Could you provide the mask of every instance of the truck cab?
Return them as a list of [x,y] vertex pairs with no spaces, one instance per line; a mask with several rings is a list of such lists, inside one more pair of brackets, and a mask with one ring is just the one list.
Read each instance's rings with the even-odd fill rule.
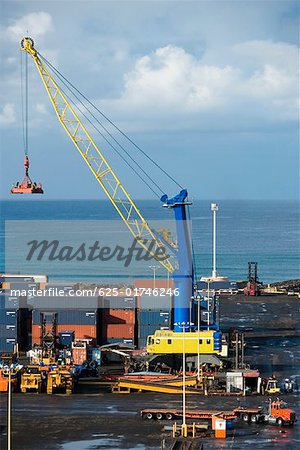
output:
[[269,412],[271,418],[275,419],[277,424],[281,426],[285,424],[293,425],[296,420],[296,416],[294,411],[292,409],[288,408],[287,403],[281,400],[278,400],[274,401],[270,401]]

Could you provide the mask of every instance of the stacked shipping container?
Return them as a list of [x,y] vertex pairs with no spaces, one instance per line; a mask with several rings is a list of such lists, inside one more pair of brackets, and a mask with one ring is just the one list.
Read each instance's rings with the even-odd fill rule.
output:
[[[97,331],[98,315],[97,310],[90,310],[86,311],[80,310],[56,310],[56,330],[57,334],[63,331],[74,331],[75,335],[75,339],[90,339],[95,341],[97,338]],[[34,310],[32,313],[32,344],[40,345],[41,343],[42,320],[45,320],[46,324],[46,330],[51,329],[52,313],[48,311]]]
[[[147,336],[154,333],[158,329],[169,329],[171,320],[172,299],[170,295],[143,295],[138,297],[126,296],[124,292],[120,291],[117,297],[76,297],[67,294],[72,286],[48,284],[42,286],[30,277],[18,277],[17,281],[13,277],[6,280],[11,289],[28,289],[32,287],[49,289],[50,288],[64,290],[64,296],[12,297],[4,294],[4,289],[0,301],[0,351],[12,351],[15,344],[20,342],[17,337],[22,335],[26,341],[31,327],[32,335],[31,345],[41,345],[42,320],[46,320],[46,330],[50,330],[52,326],[52,320],[53,312],[56,316],[56,332],[75,331],[75,339],[89,339],[98,344],[110,344],[120,342],[145,347]],[[173,285],[172,280],[158,279],[154,283],[154,279],[143,279],[136,282],[135,287],[147,289],[171,289]],[[23,310],[19,307],[28,308],[32,309],[32,321],[31,314],[29,324],[23,319],[29,315],[27,310]]]
[[101,340],[102,344],[110,344],[120,342],[133,345],[135,344],[136,326],[136,301],[135,297],[118,296],[120,297],[107,297],[102,299],[102,313]]
[[144,295],[139,298],[138,319],[138,347],[142,348],[146,346],[147,336],[154,334],[155,331],[159,329],[169,329],[171,325],[172,298],[170,295],[158,296]]
[[0,352],[12,352],[14,348],[18,341],[18,326],[17,328],[18,320],[18,310],[16,307],[16,298],[11,298],[3,292],[0,295]]
[[20,309],[21,306],[26,306],[26,295],[22,298],[11,294],[10,289],[26,290],[28,281],[29,282],[33,280],[26,278],[18,277],[17,281],[12,277],[6,278],[8,277],[1,276],[1,285],[8,289],[1,289],[0,294],[0,352],[10,352],[14,351],[15,345],[20,344],[19,349],[28,346],[27,315],[27,308]]

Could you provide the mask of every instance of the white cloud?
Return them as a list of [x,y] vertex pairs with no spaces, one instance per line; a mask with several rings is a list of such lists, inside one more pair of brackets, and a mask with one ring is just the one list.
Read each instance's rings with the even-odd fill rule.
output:
[[237,55],[240,63],[256,66],[258,65],[262,66],[268,64],[282,69],[283,68],[289,71],[294,71],[299,59],[299,49],[294,45],[284,42],[274,42],[270,40],[261,41],[253,40],[234,45],[233,48],[233,53]]
[[47,113],[47,108],[45,104],[43,103],[36,103],[35,108],[35,109],[38,113],[45,114]]
[[216,64],[205,64],[202,58],[198,58],[177,46],[165,46],[136,60],[133,70],[125,75],[123,93],[119,98],[101,102],[101,105],[113,114],[126,114],[139,120],[149,120],[150,127],[164,127],[168,119],[182,119],[180,126],[185,127],[184,123],[195,126],[206,125],[211,123],[215,126],[217,117],[222,128],[231,122],[238,128],[240,123],[246,124],[271,123],[297,119],[298,76],[297,65],[298,50],[295,46],[285,43],[273,43],[269,41],[255,41],[241,44],[227,49],[227,65],[219,65],[216,58]]
[[19,39],[26,35],[37,37],[44,35],[53,29],[53,23],[52,18],[50,14],[45,12],[34,12],[23,16],[19,19],[15,20],[11,25],[7,27],[6,31],[10,39],[14,40]]
[[5,60],[5,63],[8,65],[13,65],[17,62],[17,58],[13,56],[9,56],[11,57],[7,57]]
[[201,62],[181,48],[170,46],[160,48],[151,54],[143,57],[138,60],[133,71],[126,75],[125,80],[125,90],[123,96],[123,100],[129,101],[136,106],[144,106],[146,102],[150,106],[158,105],[168,108],[173,105],[181,106],[184,110],[194,110],[201,109],[215,105],[221,100],[220,95],[222,91],[235,77],[234,69],[229,66],[223,68],[214,66],[202,65]]
[[0,123],[3,124],[8,125],[14,123],[16,120],[15,111],[15,107],[13,103],[6,103],[3,108],[1,113],[0,114]]

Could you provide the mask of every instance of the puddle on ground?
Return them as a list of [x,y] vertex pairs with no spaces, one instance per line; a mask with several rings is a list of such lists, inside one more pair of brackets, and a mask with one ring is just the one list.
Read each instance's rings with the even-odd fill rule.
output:
[[[67,443],[65,443],[61,446],[61,450],[93,450],[114,449],[119,449],[121,450],[125,448],[122,445],[122,440],[124,436],[113,437],[110,435],[105,434],[101,435],[94,435],[101,438],[89,440],[72,441]],[[144,450],[147,448],[142,444],[138,444],[137,446],[131,447],[131,450]]]

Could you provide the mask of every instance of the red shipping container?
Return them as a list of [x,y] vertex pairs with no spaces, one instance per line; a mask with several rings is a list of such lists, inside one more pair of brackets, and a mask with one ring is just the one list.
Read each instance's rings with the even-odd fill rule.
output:
[[[42,325],[36,325],[32,324],[32,345],[36,345],[40,346],[41,344]],[[51,331],[52,329],[52,325],[50,324],[46,324],[46,332]]]
[[104,309],[103,312],[102,320],[104,325],[109,324],[134,324],[135,322],[135,310],[126,309],[122,310],[114,309]]
[[56,330],[57,330],[57,334],[62,331],[74,331],[75,333],[75,339],[96,339],[97,335],[97,329],[96,325],[89,325],[67,324],[59,324],[61,325],[57,325]]
[[[135,288],[140,289],[144,289],[142,288],[149,289],[154,289],[154,279],[152,278],[150,279],[136,279],[134,282]],[[156,278],[155,281],[155,287],[156,289],[163,288],[168,289],[168,288],[172,289],[174,288],[174,284],[173,279],[164,279]]]
[[[97,329],[96,325],[88,325],[66,324],[61,324],[56,326],[56,334],[62,331],[75,331],[75,339],[96,339],[97,335]],[[32,325],[32,345],[36,344],[37,345],[41,345],[41,337],[42,329],[41,325]],[[52,324],[46,324],[46,331],[51,331],[52,327]]]
[[78,365],[82,365],[85,360],[86,362],[87,358],[87,351],[86,347],[73,347],[72,350],[72,355],[73,363]]
[[103,329],[103,337],[108,339],[113,338],[130,339],[134,339],[134,332],[135,328],[133,324],[107,324]]

